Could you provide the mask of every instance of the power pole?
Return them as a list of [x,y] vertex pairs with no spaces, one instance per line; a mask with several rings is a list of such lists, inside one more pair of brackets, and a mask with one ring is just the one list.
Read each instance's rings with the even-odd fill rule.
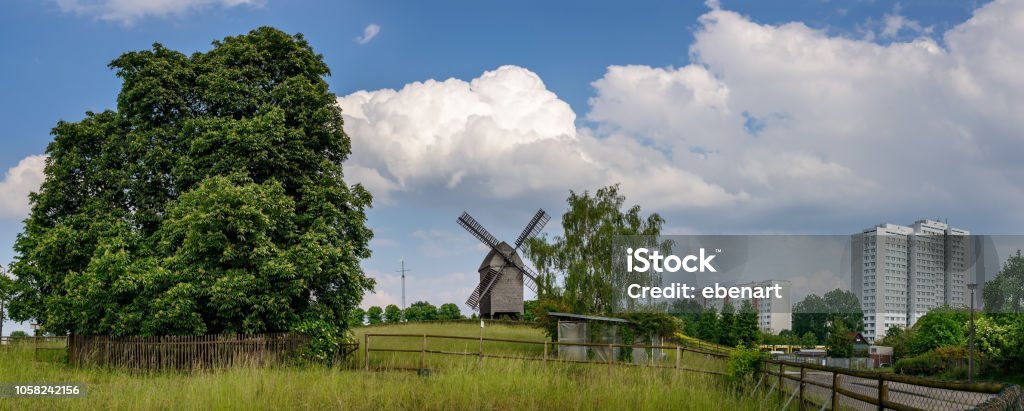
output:
[[404,262],[404,257],[401,260],[401,269],[396,271],[401,273],[402,289],[402,310],[404,311],[406,307],[405,279],[406,278],[405,273],[412,270],[406,270]]

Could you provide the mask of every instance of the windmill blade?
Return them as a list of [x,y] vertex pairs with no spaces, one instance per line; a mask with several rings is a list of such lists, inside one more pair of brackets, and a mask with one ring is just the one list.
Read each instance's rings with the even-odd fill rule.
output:
[[529,268],[510,259],[506,259],[510,264],[523,273],[524,277],[524,284],[533,291],[536,292],[539,285],[537,277],[539,276],[536,272]]
[[519,249],[522,244],[531,239],[537,236],[544,227],[550,218],[543,209],[539,209],[537,212],[518,237],[515,242],[515,249]]
[[457,220],[458,224],[468,231],[482,242],[492,248],[497,249],[498,241],[492,234],[488,232],[485,228],[466,212],[464,211],[461,216]]
[[500,272],[491,268],[484,277],[467,300],[466,304],[475,310],[479,309],[479,303],[488,292],[493,285],[500,276]]
[[536,278],[532,276],[528,275],[524,272],[524,285],[535,293],[537,293],[539,285]]

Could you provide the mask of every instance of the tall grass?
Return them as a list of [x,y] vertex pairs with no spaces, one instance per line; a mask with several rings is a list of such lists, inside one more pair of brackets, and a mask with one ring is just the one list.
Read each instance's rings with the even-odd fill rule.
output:
[[89,385],[86,398],[0,398],[0,408],[7,409],[279,409],[540,409],[717,409],[750,410],[759,408],[756,402],[724,388],[720,377],[661,369],[599,366],[578,364],[545,364],[518,360],[494,360],[454,363],[425,377],[409,372],[372,372],[318,368],[236,368],[224,371],[190,374],[167,373],[135,375],[124,371],[68,368],[60,364],[35,363],[27,350],[0,351],[0,382],[77,382]]
[[[170,372],[141,374],[118,370],[72,368],[58,363],[36,362],[31,347],[0,349],[0,382],[87,383],[89,393],[83,398],[0,398],[0,409],[32,410],[37,409],[132,409],[428,409],[701,409],[755,410],[765,408],[760,400],[726,387],[723,377],[669,369],[564,363],[432,355],[431,370],[428,376],[406,371],[371,372],[313,367],[234,368],[226,370],[187,374]],[[441,334],[479,333],[479,327],[436,325],[401,326],[395,329],[367,328],[362,331]],[[519,338],[543,341],[543,335],[535,329],[512,326],[488,326],[484,335],[496,338]],[[684,364],[700,369],[700,356],[684,357]],[[506,350],[515,349],[514,344],[494,348]],[[418,348],[423,342],[414,339],[410,344]]]

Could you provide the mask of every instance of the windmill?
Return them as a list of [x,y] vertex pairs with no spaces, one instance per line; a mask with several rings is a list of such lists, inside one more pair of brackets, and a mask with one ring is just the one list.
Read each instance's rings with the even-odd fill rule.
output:
[[538,235],[550,218],[541,208],[533,217],[515,241],[514,246],[499,241],[471,216],[465,212],[457,219],[458,224],[491,249],[478,269],[481,280],[465,303],[479,312],[482,318],[493,318],[503,316],[512,316],[521,319],[523,312],[523,285],[536,292],[541,285],[538,281],[538,274],[524,264],[518,253],[519,248],[530,239]]

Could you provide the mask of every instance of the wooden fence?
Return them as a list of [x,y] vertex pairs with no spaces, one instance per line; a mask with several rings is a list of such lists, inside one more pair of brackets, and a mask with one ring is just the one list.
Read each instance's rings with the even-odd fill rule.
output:
[[[728,355],[679,346],[659,345],[634,345],[607,343],[574,343],[479,337],[421,334],[388,334],[366,333],[364,337],[362,351],[365,370],[370,370],[370,354],[374,352],[383,353],[420,353],[418,366],[409,369],[422,370],[426,368],[426,358],[427,354],[476,357],[482,360],[488,358],[539,361],[546,363],[578,363],[613,366],[646,366],[658,368],[670,368],[686,371],[724,376],[726,372],[722,371],[689,367],[683,360],[683,353],[688,352],[723,361],[727,361]],[[675,353],[674,360],[670,365],[655,359],[653,355],[647,357],[648,361],[641,363],[619,361],[607,354],[604,361],[574,360],[559,358],[551,354],[557,352],[559,346],[584,347],[603,349],[613,352],[615,348],[630,349],[658,350]],[[512,343],[543,346],[543,356],[487,354],[484,349],[484,342]],[[479,345],[478,351],[449,351],[428,349],[428,339],[477,341]],[[413,338],[421,340],[420,349],[394,348],[371,348],[371,338],[399,338],[406,339]]]
[[880,410],[891,409],[900,411],[989,409],[996,410],[1022,410],[1019,387],[1011,384],[950,382],[888,373],[845,369],[798,362],[767,360],[764,364],[763,378],[757,385],[771,386],[767,391],[775,394],[783,409],[794,403],[798,409],[823,409]]
[[284,333],[267,334],[134,337],[88,336],[74,335],[69,338],[68,363],[74,366],[95,366],[141,370],[180,370],[217,369],[240,365],[267,365],[281,363],[296,356],[300,350],[308,345],[309,340],[306,336]]

